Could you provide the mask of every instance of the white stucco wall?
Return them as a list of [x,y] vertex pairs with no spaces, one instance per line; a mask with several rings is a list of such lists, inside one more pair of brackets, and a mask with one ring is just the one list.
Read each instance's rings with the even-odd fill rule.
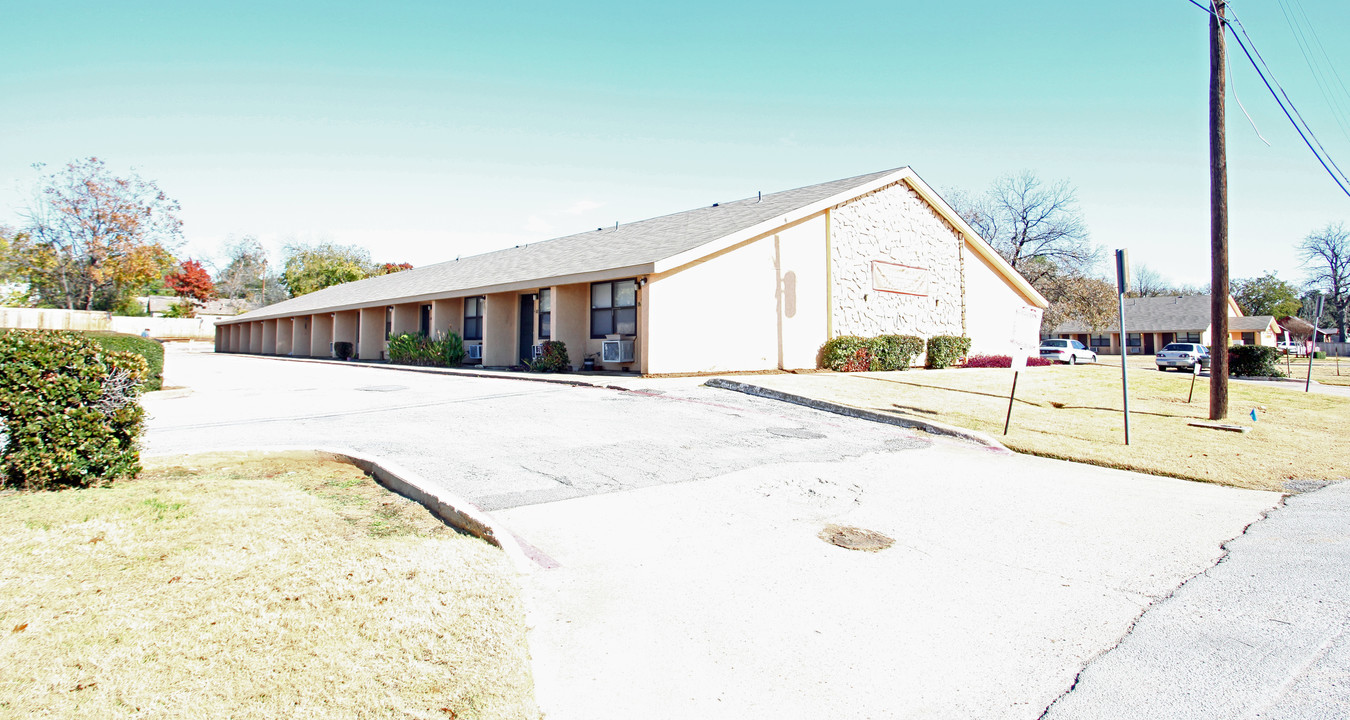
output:
[[[966,291],[966,334],[972,340],[971,353],[1010,355],[1014,347],[1014,318],[1018,308],[1033,307],[1031,302],[1018,293],[994,267],[967,245],[962,249],[965,255]],[[1039,340],[1039,325],[1021,326],[1019,342],[1026,346],[1035,347]]]
[[[830,231],[833,307],[833,335],[875,336],[882,334],[909,334],[926,338],[943,334],[962,335],[962,289],[961,262],[962,236],[911,188],[900,182],[832,210]],[[899,294],[874,288],[872,261],[922,268],[923,282],[913,288],[917,295]]]
[[643,371],[654,374],[815,367],[816,352],[826,337],[827,299],[825,289],[825,218],[824,213],[770,235],[660,276],[650,278],[645,294],[646,342],[648,353]]

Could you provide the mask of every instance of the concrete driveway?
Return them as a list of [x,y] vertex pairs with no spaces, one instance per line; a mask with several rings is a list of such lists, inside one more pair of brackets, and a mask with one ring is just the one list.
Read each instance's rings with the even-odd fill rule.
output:
[[[537,553],[538,565],[522,575],[529,607],[538,699],[550,718],[783,717],[1036,718],[1069,688],[1087,663],[1117,644],[1146,609],[1222,557],[1222,545],[1279,502],[1279,496],[1027,457],[677,381],[643,381],[644,393],[176,352],[166,364],[167,384],[192,387],[188,397],[149,399],[151,452],[303,445],[343,446],[390,458],[488,509]],[[895,538],[894,547],[874,553],[842,549],[817,537],[828,524],[857,526]]]

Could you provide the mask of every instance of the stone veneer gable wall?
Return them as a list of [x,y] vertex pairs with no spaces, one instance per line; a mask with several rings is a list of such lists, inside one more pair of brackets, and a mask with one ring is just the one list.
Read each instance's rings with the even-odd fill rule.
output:
[[[882,334],[908,334],[926,338],[941,334],[963,335],[963,309],[962,236],[908,185],[897,183],[838,207],[831,212],[830,242],[831,252],[833,335],[875,336]],[[903,295],[874,289],[872,278],[873,259],[927,269],[927,296]]]

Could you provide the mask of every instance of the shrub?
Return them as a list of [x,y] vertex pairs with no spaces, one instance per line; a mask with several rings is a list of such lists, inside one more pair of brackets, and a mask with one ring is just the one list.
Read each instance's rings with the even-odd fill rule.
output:
[[462,362],[464,355],[462,340],[458,334],[451,332],[432,339],[417,333],[404,333],[393,336],[389,339],[387,352],[390,363],[420,366],[455,366]]
[[882,335],[866,341],[871,358],[869,369],[875,371],[907,370],[910,366],[913,358],[924,351],[924,341],[919,337],[902,335]]
[[164,362],[164,349],[162,344],[158,341],[134,335],[106,332],[91,332],[86,335],[105,350],[111,352],[125,352],[137,354],[144,358],[148,367],[148,372],[143,390],[149,392],[160,390],[162,386],[162,374]]
[[445,365],[451,367],[460,365],[464,360],[466,353],[461,336],[454,332],[450,332],[442,336],[439,349],[441,358]]
[[927,342],[927,357],[925,366],[930,369],[940,369],[950,367],[969,352],[971,342],[970,338],[959,336],[950,336],[945,335],[930,337]]
[[[976,354],[967,356],[963,366],[969,368],[1010,368],[1012,364],[1012,358],[1008,355],[993,355]],[[1027,359],[1027,367],[1050,366],[1054,363],[1048,359],[1030,355]]]
[[564,343],[560,341],[543,341],[541,356],[532,360],[529,365],[529,370],[537,372],[567,372],[571,370],[570,360]]
[[142,355],[107,350],[81,333],[68,332],[0,330],[0,417],[4,434],[0,438],[0,471],[5,485],[35,490],[68,486],[83,487],[137,475],[140,469],[137,442],[143,428],[143,411],[138,401],[150,369]]
[[338,341],[333,344],[335,356],[340,360],[350,360],[354,355],[354,347],[353,343],[345,341]]
[[1325,359],[1326,355],[1325,351],[1319,351],[1314,351],[1313,355],[1314,359]]
[[[837,371],[848,371],[845,366],[852,366],[857,364],[857,355],[859,350],[866,352],[867,340],[858,336],[846,335],[833,338],[825,342],[820,351],[820,367]],[[870,353],[868,353],[868,362],[863,364],[861,369],[866,371],[870,366]]]
[[1283,377],[1284,373],[1279,370],[1277,365],[1280,355],[1276,348],[1267,346],[1245,345],[1237,345],[1228,347],[1229,374],[1235,376],[1256,376]]

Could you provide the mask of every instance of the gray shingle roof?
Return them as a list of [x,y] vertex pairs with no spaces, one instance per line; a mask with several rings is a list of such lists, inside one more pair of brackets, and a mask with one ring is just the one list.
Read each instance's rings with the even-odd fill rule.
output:
[[520,246],[339,285],[261,308],[228,320],[256,320],[355,307],[433,295],[452,296],[458,292],[536,280],[543,286],[548,279],[656,263],[876,180],[900,169],[895,169],[859,176],[740,200],[631,223]]
[[[1130,332],[1165,332],[1188,331],[1202,332],[1210,327],[1210,294],[1175,297],[1126,298],[1124,302],[1125,322]],[[1081,322],[1069,321],[1054,329],[1054,333],[1087,333],[1090,329]],[[1113,322],[1109,327],[1101,328],[1099,333],[1119,332],[1119,324]]]
[[1229,319],[1229,328],[1230,332],[1236,331],[1253,332],[1266,331],[1274,320],[1273,316],[1258,315],[1254,316],[1234,317]]

